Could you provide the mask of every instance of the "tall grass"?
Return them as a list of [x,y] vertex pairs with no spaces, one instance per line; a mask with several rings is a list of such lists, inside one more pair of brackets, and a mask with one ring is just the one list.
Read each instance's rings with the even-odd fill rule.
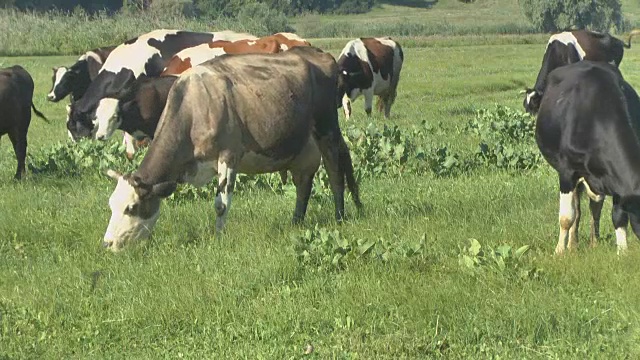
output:
[[156,13],[114,14],[99,13],[91,16],[82,12],[66,13],[55,11],[44,13],[30,13],[0,9],[0,55],[8,56],[31,55],[62,55],[79,54],[96,47],[119,44],[128,39],[158,28],[170,28],[197,31],[206,31],[231,30],[251,33],[258,36],[280,31],[291,30],[284,24],[274,27],[270,23],[266,24],[258,19],[245,19],[238,20],[230,18],[206,19],[198,19],[180,15],[164,16]]
[[[408,20],[400,17],[383,21],[350,16],[320,16],[310,15],[293,19],[294,28],[290,27],[285,19],[274,19],[270,16],[258,14],[252,17],[206,19],[189,17],[178,14],[169,16],[151,12],[130,14],[119,13],[112,15],[101,13],[90,15],[82,12],[66,13],[55,11],[44,13],[31,13],[0,9],[0,55],[5,56],[38,55],[70,55],[80,54],[92,48],[116,44],[154,29],[165,28],[185,29],[195,31],[214,31],[226,29],[250,33],[260,36],[280,31],[294,31],[306,38],[347,38],[384,35],[398,37],[411,37],[465,35],[473,37],[500,34],[529,34],[535,32],[527,23],[496,23],[472,22],[426,21],[413,18]],[[351,17],[358,21],[348,21]],[[520,44],[523,38],[517,38]]]

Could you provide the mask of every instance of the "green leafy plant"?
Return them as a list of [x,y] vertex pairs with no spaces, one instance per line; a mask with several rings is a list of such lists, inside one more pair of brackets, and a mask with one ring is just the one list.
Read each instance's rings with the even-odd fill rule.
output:
[[471,133],[480,137],[479,149],[476,153],[476,158],[483,164],[500,168],[521,170],[534,168],[542,164],[542,157],[534,141],[535,125],[534,118],[525,112],[516,110],[497,104],[493,109],[481,109],[476,112],[476,116],[467,125],[466,130]]
[[459,264],[475,275],[486,271],[508,275],[515,274],[521,278],[539,277],[541,270],[530,266],[525,262],[524,256],[530,249],[529,245],[522,246],[517,249],[513,249],[510,245],[502,245],[494,249],[489,247],[483,247],[478,240],[473,238],[469,240],[468,245],[464,247],[459,255]]
[[315,271],[334,271],[347,269],[349,261],[356,259],[370,259],[386,262],[393,257],[406,258],[422,255],[424,251],[426,235],[424,235],[415,243],[394,243],[383,238],[371,239],[348,239],[341,235],[338,230],[329,230],[317,225],[312,229],[308,229],[293,235],[294,250],[299,263],[303,267]]

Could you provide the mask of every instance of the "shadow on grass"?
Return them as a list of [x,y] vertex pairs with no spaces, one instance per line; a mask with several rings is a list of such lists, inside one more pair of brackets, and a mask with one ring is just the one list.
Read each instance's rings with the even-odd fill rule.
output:
[[438,3],[438,0],[383,0],[378,3],[383,4],[409,7],[418,8],[429,9],[433,7],[434,5]]

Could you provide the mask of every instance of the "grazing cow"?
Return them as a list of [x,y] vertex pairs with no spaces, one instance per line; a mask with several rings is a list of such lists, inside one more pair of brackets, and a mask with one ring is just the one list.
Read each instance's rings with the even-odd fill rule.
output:
[[388,37],[382,38],[362,38],[349,41],[340,54],[338,64],[340,72],[339,81],[339,95],[343,96],[342,103],[346,118],[349,119],[351,112],[351,103],[362,93],[365,98],[365,110],[367,115],[371,115],[373,96],[378,94],[378,111],[384,110],[385,117],[390,117],[390,109],[396,98],[398,83],[404,57],[401,45]]
[[113,49],[115,49],[115,45],[91,50],[82,55],[71,67],[53,67],[52,87],[47,97],[48,101],[57,102],[70,95],[72,102],[82,97],[86,91],[90,83],[94,80],[103,64]]
[[604,62],[593,62],[587,60],[561,67],[552,71],[549,75],[536,122],[536,140],[542,154],[549,164],[558,172],[560,188],[559,220],[560,234],[555,252],[559,254],[576,247],[580,213],[579,198],[583,188],[591,200],[592,223],[591,240],[593,245],[598,234],[598,223],[604,195],[613,196],[613,220],[618,251],[627,249],[626,228],[630,218],[635,235],[640,236],[640,126],[640,99],[632,87],[626,82],[616,67]]
[[154,31],[129,40],[115,48],[109,56],[100,70],[98,76],[92,81],[83,97],[73,103],[67,127],[74,139],[93,136],[100,140],[105,138],[105,134],[113,130],[107,128],[110,118],[114,116],[118,105],[118,101],[109,97],[129,86],[136,78],[142,74],[149,76],[158,76],[163,70],[168,60],[175,54],[181,50],[218,39],[223,40],[236,39],[254,36],[226,31],[215,33],[205,33],[163,29]]
[[610,35],[586,30],[576,30],[552,35],[549,39],[540,70],[533,89],[524,89],[525,97],[523,103],[525,110],[533,115],[537,113],[543,94],[548,74],[556,68],[582,60],[587,60],[607,62],[619,67],[623,57],[624,48],[631,48],[631,37],[640,34],[640,30],[635,30],[630,33],[626,44],[621,40]]
[[290,170],[297,190],[296,208],[293,217],[294,224],[302,221],[305,215],[315,173],[319,166],[321,153],[334,195],[336,220],[342,220],[344,215],[344,192],[345,178],[357,208],[361,207],[349,150],[340,132],[337,110],[337,67],[334,58],[318,49],[309,47],[297,47],[288,51],[276,54],[258,54],[224,55],[195,67],[181,75],[173,86],[150,148],[137,171],[123,176],[112,171],[107,173],[118,181],[109,203],[112,213],[104,238],[104,246],[118,250],[125,242],[149,236],[158,218],[161,199],[170,195],[181,181],[202,187],[218,173],[218,189],[215,201],[216,231],[222,231],[229,208],[237,172],[253,174]]
[[22,67],[17,64],[12,67],[0,69],[0,137],[7,133],[13,146],[17,161],[17,170],[14,177],[18,180],[22,177],[25,171],[25,161],[27,149],[27,134],[31,119],[31,108],[37,116],[45,120],[45,116],[36,109],[32,101],[34,86],[33,80],[29,73]]

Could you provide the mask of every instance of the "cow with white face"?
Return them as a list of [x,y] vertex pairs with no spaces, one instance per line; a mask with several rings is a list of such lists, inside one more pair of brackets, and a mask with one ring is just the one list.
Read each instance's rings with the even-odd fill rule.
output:
[[118,101],[111,97],[126,88],[138,77],[142,74],[152,77],[157,76],[162,72],[168,60],[175,54],[181,50],[220,38],[227,39],[235,39],[253,35],[235,33],[230,31],[210,33],[160,29],[150,32],[125,42],[114,49],[101,68],[98,75],[88,88],[84,96],[72,104],[71,112],[66,126],[74,138],[93,137],[100,140],[107,140],[118,127],[118,120],[113,121],[118,105]]
[[362,208],[349,150],[340,131],[337,110],[337,65],[332,55],[310,47],[296,47],[283,53],[226,55],[201,64],[182,74],[169,91],[168,98],[152,143],[140,166],[132,175],[108,174],[119,181],[109,203],[112,214],[104,239],[104,246],[116,251],[129,241],[148,237],[159,215],[159,202],[174,191],[177,183],[190,183],[196,186],[205,185],[217,175],[217,192],[214,204],[217,232],[222,231],[229,211],[237,173],[256,174],[290,170],[296,189],[296,204],[292,222],[299,223],[304,219],[313,183],[313,178],[322,160],[328,173],[334,197],[336,219],[340,221],[344,216],[344,197],[345,181],[357,207]]
[[114,251],[120,250],[124,244],[115,240],[122,238],[140,239],[149,237],[153,228],[159,217],[159,211],[161,199],[169,196],[176,188],[176,182],[167,182],[150,186],[145,186],[138,177],[124,176],[110,169],[106,174],[117,181],[116,188],[108,201],[112,211],[112,215],[104,237],[103,245]]
[[631,37],[640,34],[640,30],[635,30],[630,33],[626,44],[619,39],[608,34],[584,30],[577,30],[563,32],[552,35],[549,39],[535,85],[532,89],[527,88],[521,92],[525,94],[523,106],[527,112],[535,115],[540,106],[546,85],[547,75],[556,68],[584,60],[606,62],[618,67],[622,60],[625,48],[631,48]]
[[385,117],[390,117],[390,109],[396,98],[399,79],[404,57],[400,44],[388,37],[381,38],[361,38],[349,41],[342,51],[337,61],[340,72],[338,87],[346,118],[349,119],[351,112],[351,102],[362,94],[365,98],[365,110],[367,115],[371,115],[373,99],[373,95],[378,95],[378,111],[384,111]]
[[48,101],[57,102],[70,95],[72,101],[77,100],[83,96],[91,82],[97,76],[100,69],[115,46],[104,47],[91,50],[80,56],[78,60],[73,65],[69,67],[62,66],[53,68],[52,87],[47,97]]

